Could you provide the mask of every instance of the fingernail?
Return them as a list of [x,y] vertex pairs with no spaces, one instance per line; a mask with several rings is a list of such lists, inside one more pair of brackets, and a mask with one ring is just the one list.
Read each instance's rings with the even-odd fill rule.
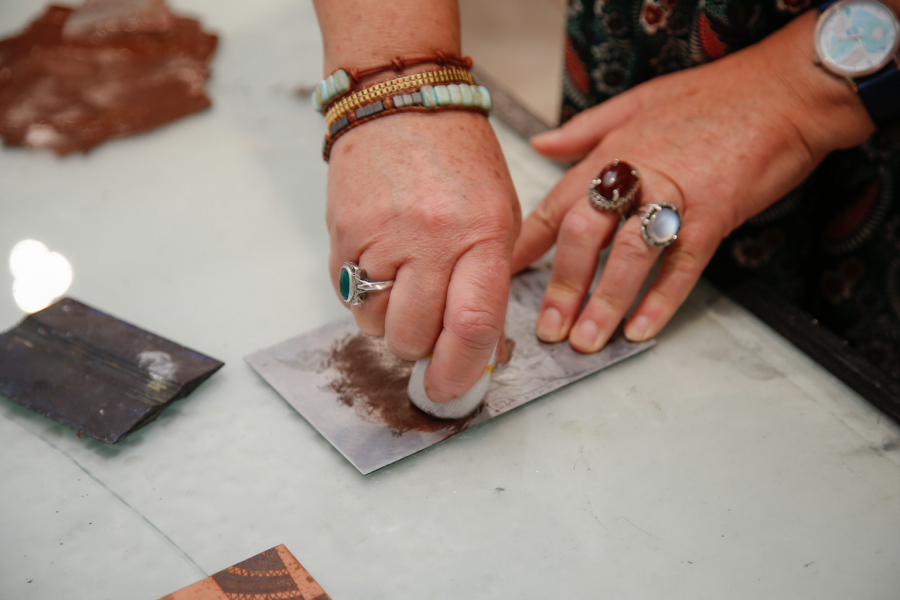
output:
[[561,313],[556,308],[551,306],[543,310],[539,316],[536,328],[537,337],[544,342],[554,342],[561,341],[563,336],[562,333],[563,321]]
[[584,351],[591,352],[595,351],[595,346],[598,345],[598,339],[599,329],[596,323],[590,319],[586,319],[577,325],[570,335],[570,343],[577,349]]
[[649,328],[649,322],[648,318],[642,315],[638,315],[631,320],[627,325],[624,331],[624,336],[630,341],[637,342],[645,340],[647,332]]

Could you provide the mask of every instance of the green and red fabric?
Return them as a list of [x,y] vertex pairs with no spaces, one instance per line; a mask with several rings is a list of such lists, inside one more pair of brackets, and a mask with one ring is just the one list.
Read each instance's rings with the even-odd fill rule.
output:
[[[900,380],[900,188],[900,122],[881,127],[864,145],[831,154],[799,188],[743,225],[724,241],[708,270],[734,278],[756,276],[812,314],[890,375]],[[561,121],[654,77],[709,62],[757,42],[812,6],[809,0],[569,0]]]

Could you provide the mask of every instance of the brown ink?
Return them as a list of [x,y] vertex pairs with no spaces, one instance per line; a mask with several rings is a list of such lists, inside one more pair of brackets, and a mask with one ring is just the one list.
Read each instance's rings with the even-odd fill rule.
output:
[[415,407],[408,398],[407,387],[414,363],[396,358],[389,352],[381,339],[363,334],[356,334],[336,341],[324,368],[332,367],[337,373],[337,377],[329,384],[342,404],[353,407],[361,417],[372,422],[383,423],[397,435],[410,431],[435,432],[451,429],[455,434],[462,430],[479,411],[465,418],[451,421],[433,418]]
[[216,48],[217,37],[202,31],[199,21],[173,15],[162,0],[90,0],[77,7],[51,6],[20,34],[0,41],[0,135],[6,144],[51,149],[61,156],[75,151],[86,152],[106,140],[147,131],[211,105],[203,87],[209,76],[208,64]]

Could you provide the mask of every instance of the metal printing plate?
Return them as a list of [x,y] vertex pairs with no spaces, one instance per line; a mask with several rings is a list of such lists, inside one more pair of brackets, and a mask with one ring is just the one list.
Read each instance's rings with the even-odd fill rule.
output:
[[[341,376],[329,359],[334,349],[359,333],[352,318],[346,318],[245,357],[250,366],[261,376],[363,474],[367,474],[410,455],[638,353],[655,345],[655,340],[631,344],[619,334],[600,352],[588,355],[575,352],[568,343],[546,344],[538,341],[534,334],[534,326],[550,270],[529,271],[513,279],[504,333],[514,344],[511,360],[496,368],[482,410],[464,422],[447,422],[429,419],[431,430],[398,430],[379,418],[378,413],[357,405],[351,406],[341,401],[340,386],[335,384]],[[382,339],[377,339],[381,357],[391,360]],[[404,391],[396,401],[410,403]]]

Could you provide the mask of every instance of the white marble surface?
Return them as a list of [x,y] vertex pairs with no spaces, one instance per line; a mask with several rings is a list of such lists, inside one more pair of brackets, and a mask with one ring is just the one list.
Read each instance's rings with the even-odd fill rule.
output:
[[[336,600],[406,598],[896,598],[900,583],[900,431],[866,403],[743,310],[702,284],[651,351],[367,477],[362,476],[240,360],[242,356],[345,314],[329,289],[322,211],[326,169],[319,159],[321,121],[290,89],[319,77],[319,40],[309,2],[285,0],[233,3],[179,1],[223,35],[211,88],[215,108],[157,132],[104,145],[89,155],[65,158],[14,149],[0,150],[0,254],[24,238],[38,239],[69,259],[75,273],[70,295],[228,363],[190,398],[166,410],[159,420],[113,447],[91,440],[0,399],[0,598],[154,599],[267,548],[283,542]],[[498,126],[523,202],[531,206],[560,174]],[[39,2],[11,0],[0,3],[0,26],[7,32],[39,10]],[[0,282],[0,327],[7,328],[23,317],[11,295],[12,277],[4,267]]]

